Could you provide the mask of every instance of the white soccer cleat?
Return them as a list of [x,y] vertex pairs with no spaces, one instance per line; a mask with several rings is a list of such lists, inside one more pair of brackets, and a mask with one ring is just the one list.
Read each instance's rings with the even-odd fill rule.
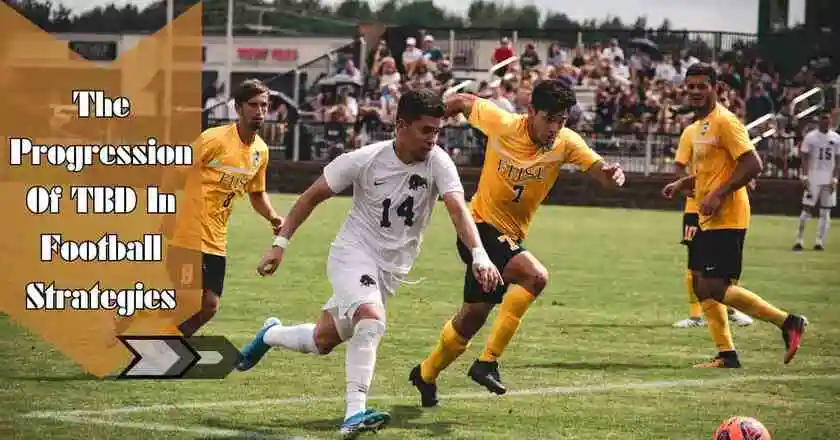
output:
[[704,327],[707,325],[703,317],[699,317],[697,318],[689,318],[681,320],[673,324],[673,328],[687,328]]
[[282,327],[282,323],[279,318],[275,317],[268,317],[264,322],[262,329],[266,329],[269,327],[276,325],[281,325]]
[[729,308],[729,312],[728,315],[730,322],[742,327],[749,326],[755,323],[753,319],[747,315],[735,309]]

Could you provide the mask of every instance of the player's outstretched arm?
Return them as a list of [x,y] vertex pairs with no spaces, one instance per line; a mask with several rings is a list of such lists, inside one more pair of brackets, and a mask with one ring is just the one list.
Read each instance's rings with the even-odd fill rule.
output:
[[263,256],[257,268],[258,273],[262,276],[273,274],[282,260],[284,251],[295,232],[312,213],[315,207],[335,194],[328,184],[323,175],[309,187],[295,202],[287,216],[271,247]]
[[443,200],[455,228],[457,235],[466,246],[471,249],[473,262],[472,263],[474,273],[485,292],[490,292],[503,282],[498,270],[491,261],[481,241],[477,228],[465,202],[463,192],[457,191],[451,191],[443,195]]
[[591,166],[586,172],[590,176],[599,182],[603,187],[622,187],[625,182],[625,176],[619,164],[608,164],[602,161],[598,161]]
[[576,166],[581,170],[585,170],[585,173],[599,182],[602,186],[610,188],[621,187],[625,184],[625,176],[623,171],[618,163],[609,164],[605,162],[603,158],[588,146],[586,142],[581,136],[573,132],[560,142],[555,143],[555,149],[562,148],[566,155],[565,161]]
[[460,94],[455,94],[448,98],[445,103],[445,113],[444,117],[447,118],[453,117],[460,113],[464,115],[468,120],[472,111],[472,106],[478,98],[477,96],[469,94]]
[[479,130],[487,136],[502,136],[510,133],[518,128],[516,115],[506,111],[487,99],[483,99],[469,94],[456,94],[446,100],[445,111],[445,117],[451,117],[460,113],[464,114],[470,125]]

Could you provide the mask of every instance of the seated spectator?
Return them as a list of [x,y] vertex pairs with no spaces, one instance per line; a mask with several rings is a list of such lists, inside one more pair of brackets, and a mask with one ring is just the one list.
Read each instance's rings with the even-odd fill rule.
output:
[[380,64],[374,74],[378,76],[379,79],[377,88],[380,90],[386,88],[399,85],[401,81],[401,76],[397,69],[395,61],[392,57],[387,57],[382,59]]
[[499,84],[491,87],[491,96],[489,96],[489,100],[501,108],[507,111],[512,113],[516,112],[516,110],[511,102],[508,98],[505,93],[503,84]]
[[406,47],[402,54],[402,62],[404,70],[408,76],[412,73],[418,61],[420,61],[424,59],[423,51],[416,47],[416,39],[412,37],[406,38]]
[[552,43],[548,49],[546,61],[548,66],[552,66],[554,67],[559,66],[567,62],[569,57],[568,52],[560,47],[560,45],[556,43]]
[[604,60],[613,60],[617,58],[623,61],[624,59],[624,53],[617,39],[614,38],[610,40],[610,45],[603,49],[599,57]]
[[454,86],[454,77],[449,60],[443,59],[438,63],[437,70],[435,73],[435,80],[440,83],[442,88],[446,89],[446,88]]
[[542,63],[536,49],[535,43],[527,43],[523,52],[519,57],[520,67],[523,72],[536,68]]
[[430,62],[421,59],[420,61],[416,62],[412,73],[408,75],[407,79],[410,84],[410,87],[432,87],[434,83],[435,79],[432,73],[429,69]]
[[444,60],[443,52],[439,49],[435,43],[433,35],[427,35],[424,37],[423,48],[423,55],[425,59],[429,62],[434,63],[433,65],[435,66],[439,63]]
[[[495,65],[499,63],[515,56],[510,40],[506,37],[500,38],[500,46],[495,49],[491,61],[492,65]],[[497,75],[504,76],[510,69],[511,65],[509,65],[496,71]]]

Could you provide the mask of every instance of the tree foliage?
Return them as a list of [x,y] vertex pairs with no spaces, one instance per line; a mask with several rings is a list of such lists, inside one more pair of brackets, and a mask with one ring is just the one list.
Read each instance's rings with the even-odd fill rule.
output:
[[[542,13],[537,7],[527,4],[520,6],[496,0],[473,0],[463,16],[440,8],[431,0],[384,0],[374,7],[366,0],[343,0],[333,5],[317,0],[276,0],[270,3],[259,0],[235,0],[234,27],[237,34],[262,32],[273,33],[267,27],[282,34],[346,35],[353,33],[358,24],[376,22],[385,24],[432,28],[468,27],[490,29],[517,29],[522,36],[542,30],[567,31],[608,29],[613,31],[647,27],[646,17],[640,17],[633,23],[623,23],[620,18],[609,16],[602,20],[589,19],[579,22],[560,12]],[[129,3],[118,6],[114,3],[81,11],[72,11],[58,1],[48,0],[3,0],[40,27],[50,32],[107,33],[143,33],[154,32],[164,26],[166,19],[166,2],[159,0],[141,9]],[[205,33],[223,33],[226,24],[227,0],[203,0]],[[175,0],[175,15],[196,4],[199,0]],[[659,28],[671,29],[671,24],[666,20]]]

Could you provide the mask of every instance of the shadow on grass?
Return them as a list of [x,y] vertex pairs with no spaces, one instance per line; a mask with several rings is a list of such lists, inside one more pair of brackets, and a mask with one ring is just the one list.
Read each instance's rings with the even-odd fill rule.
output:
[[[259,424],[252,424],[230,423],[230,421],[217,418],[209,418],[202,421],[203,426],[221,429],[241,431],[250,433],[236,438],[280,438],[297,438],[282,431],[304,431],[318,435],[337,433],[342,420],[341,416],[328,418],[307,420],[288,420],[272,415],[267,417],[265,421]],[[433,421],[423,422],[416,420],[423,416],[424,411],[419,407],[408,405],[396,405],[389,408],[392,419],[390,424],[383,429],[395,428],[415,431],[419,432],[424,431],[427,436],[445,437],[450,435],[451,429],[455,422],[447,421]]]
[[686,367],[661,363],[614,362],[605,361],[603,362],[555,362],[520,365],[525,368],[564,369],[569,370],[608,370],[612,371],[623,370],[646,370],[683,369]]
[[113,378],[106,377],[101,379],[93,375],[85,373],[77,373],[61,375],[8,375],[0,373],[0,377],[4,379],[13,381],[40,382],[62,382],[85,381],[102,381],[113,380]]

